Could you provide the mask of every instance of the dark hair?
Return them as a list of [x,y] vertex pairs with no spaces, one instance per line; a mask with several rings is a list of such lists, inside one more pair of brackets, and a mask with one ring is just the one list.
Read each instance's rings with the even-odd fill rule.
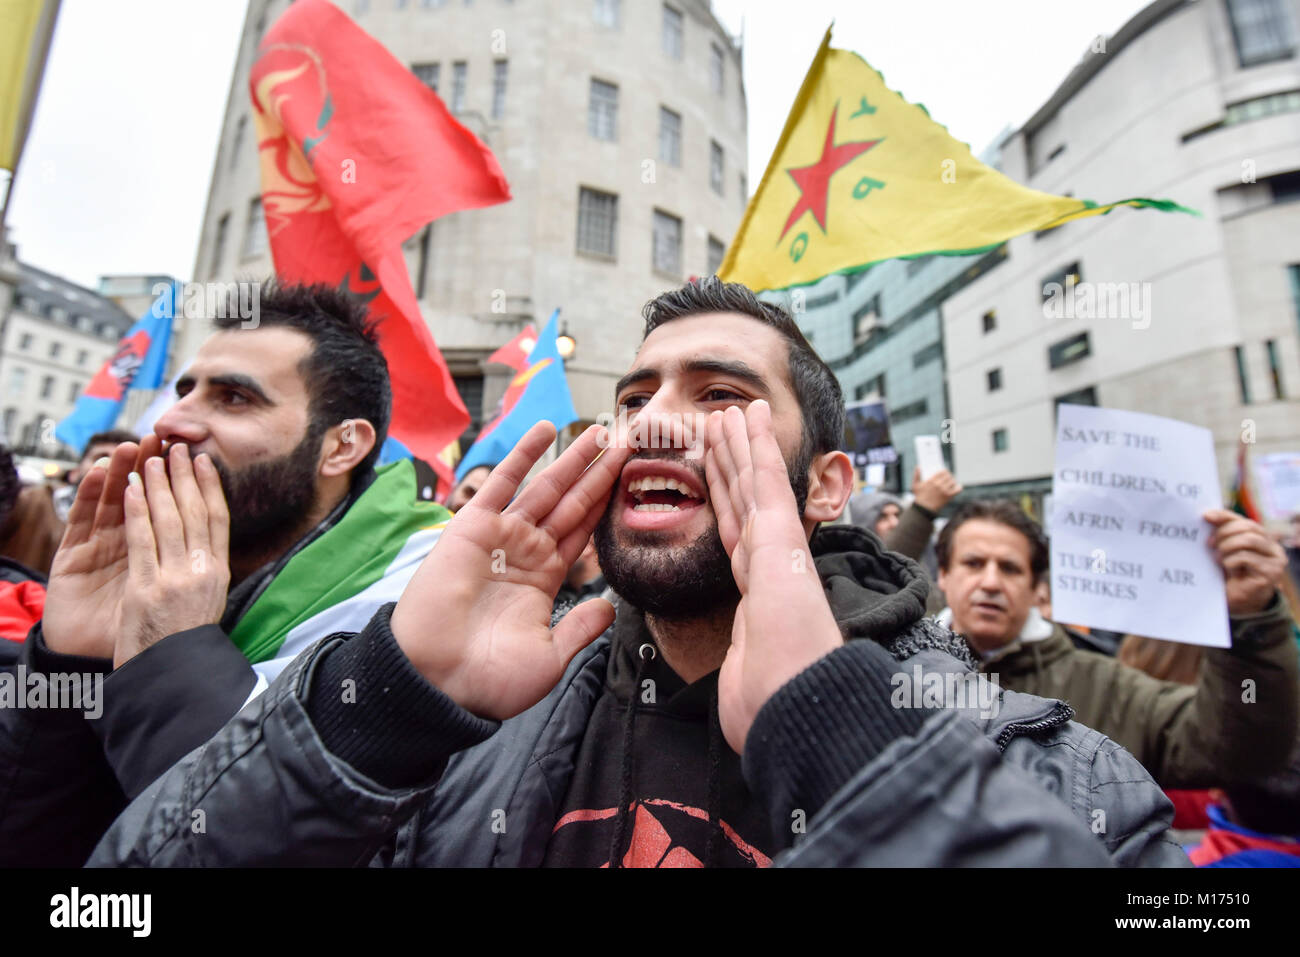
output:
[[96,433],[85,443],[81,455],[83,459],[95,445],[110,443],[115,446],[125,443],[139,441],[139,437],[133,432],[123,429],[112,429]]
[[[375,326],[362,303],[338,288],[322,284],[300,285],[273,280],[260,285],[256,328],[283,327],[301,331],[313,341],[314,349],[298,366],[309,396],[308,435],[318,439],[329,428],[348,418],[366,419],[373,425],[376,435],[374,449],[354,468],[354,475],[364,472],[376,462],[386,437],[391,414],[392,398],[387,363],[379,347]],[[217,330],[238,330],[247,322],[238,309],[232,308],[213,320]]]
[[973,520],[985,520],[1003,524],[1021,533],[1029,541],[1030,553],[1030,565],[1035,585],[1041,581],[1049,566],[1048,543],[1040,525],[1015,504],[1004,500],[977,500],[966,503],[959,508],[940,532],[936,544],[936,555],[939,567],[945,571],[949,568],[952,545],[957,531],[963,523]]
[[6,522],[14,507],[21,491],[21,481],[16,468],[11,451],[7,446],[0,445],[0,527]]
[[791,316],[780,306],[760,300],[745,285],[723,282],[713,275],[664,293],[647,303],[643,309],[645,324],[642,340],[664,323],[684,317],[715,312],[731,312],[749,316],[776,330],[788,341],[788,378],[801,410],[803,433],[801,459],[840,449],[843,445],[845,412],[843,394],[835,375],[807,341]]
[[1275,835],[1300,835],[1300,744],[1294,746],[1288,764],[1277,772],[1257,780],[1223,785],[1234,818],[1241,825],[1252,830]]

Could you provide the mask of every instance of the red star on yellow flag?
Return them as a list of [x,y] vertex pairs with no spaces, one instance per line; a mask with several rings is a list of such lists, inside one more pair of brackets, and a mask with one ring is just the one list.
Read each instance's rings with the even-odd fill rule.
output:
[[833,145],[838,103],[833,110],[826,133],[821,156],[816,163],[808,166],[788,168],[787,172],[799,187],[801,194],[790,214],[778,239],[778,243],[805,211],[810,211],[825,234],[830,179],[834,173],[860,155],[875,146],[881,140],[858,141]]

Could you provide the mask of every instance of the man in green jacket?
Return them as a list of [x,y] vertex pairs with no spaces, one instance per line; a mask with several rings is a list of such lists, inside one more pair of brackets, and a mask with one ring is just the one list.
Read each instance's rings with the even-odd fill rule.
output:
[[1295,742],[1300,696],[1300,677],[1287,607],[1277,588],[1287,564],[1281,549],[1258,524],[1228,511],[1212,510],[1204,516],[1216,529],[1208,541],[1224,571],[1232,638],[1231,648],[1207,648],[1196,686],[1157,680],[1115,659],[1075,648],[1060,626],[1042,619],[1033,609],[1035,589],[1049,569],[1048,545],[1038,524],[1010,502],[977,501],[960,508],[938,538],[939,584],[950,606],[939,619],[966,638],[982,659],[981,671],[997,674],[1003,688],[1067,701],[1078,720],[1128,748],[1163,788],[1201,788],[1262,777],[1283,767]]

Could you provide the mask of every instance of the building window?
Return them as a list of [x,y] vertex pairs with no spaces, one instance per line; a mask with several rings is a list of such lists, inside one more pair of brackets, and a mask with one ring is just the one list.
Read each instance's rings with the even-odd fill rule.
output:
[[55,382],[54,377],[48,375],[43,377],[40,392],[40,397],[44,399],[51,397]]
[[1290,279],[1293,305],[1296,314],[1297,322],[1300,323],[1300,264],[1293,264],[1288,266],[1288,271]]
[[739,193],[742,212],[747,208],[748,199],[747,180],[745,172],[739,173]]
[[994,453],[998,453],[1006,451],[1009,447],[1007,430],[1004,428],[992,430],[992,449]]
[[6,445],[12,446],[15,444],[13,435],[14,427],[17,415],[17,409],[13,408],[9,408],[5,410],[3,417],[3,425],[4,441]]
[[62,342],[51,342],[49,349],[49,358],[54,359],[58,358],[61,354],[62,350]]
[[612,258],[617,254],[616,244],[618,196],[582,187],[580,191],[577,232],[577,251]]
[[1091,386],[1082,389],[1073,391],[1056,397],[1054,401],[1054,410],[1063,404],[1094,406],[1098,406],[1098,401],[1095,387]]
[[237,122],[230,158],[230,168],[233,169],[237,164],[239,155],[241,151],[246,129],[247,115],[242,115]]
[[210,270],[213,275],[218,275],[224,253],[224,248],[229,229],[230,213],[222,214],[218,222],[216,234],[213,246],[213,253]]
[[68,399],[67,400],[70,404],[75,403],[78,397],[80,389],[80,383],[72,382],[69,387]]
[[919,350],[913,354],[913,368],[916,369],[930,362],[941,358],[942,354],[942,346],[940,342],[936,341]]
[[1044,303],[1063,295],[1073,297],[1073,290],[1081,279],[1081,272],[1079,263],[1077,261],[1045,278],[1041,285],[1042,299]]
[[982,319],[983,333],[986,334],[994,330],[997,324],[996,319],[996,314],[995,310],[990,310],[983,315]]
[[660,112],[659,145],[659,157],[660,161],[675,167],[681,166],[681,115],[661,105]]
[[1267,340],[1265,345],[1275,399],[1281,399],[1285,398],[1281,374],[1280,362],[1275,340]]
[[21,366],[17,366],[13,368],[10,376],[9,389],[10,395],[20,395],[24,392],[25,388],[27,372],[26,368]]
[[599,25],[616,30],[619,26],[620,4],[619,0],[594,0],[593,11],[593,19]]
[[662,32],[662,48],[664,53],[672,59],[682,59],[684,46],[684,23],[682,13],[671,6],[664,5],[663,9]]
[[868,339],[882,324],[880,316],[880,294],[876,293],[852,314],[852,320],[855,340],[855,344],[860,344]]
[[1273,176],[1267,178],[1271,202],[1276,203],[1292,202],[1300,200],[1300,171],[1294,171]]
[[716,275],[719,268],[725,256],[725,246],[721,241],[710,235],[708,238],[708,254],[707,275]]
[[906,260],[906,266],[905,277],[911,277],[923,269],[931,262],[933,256],[923,256],[921,257]]
[[452,63],[453,74],[452,79],[452,92],[450,108],[453,113],[460,113],[465,109],[467,73],[467,64],[464,60]]
[[883,400],[886,396],[886,382],[884,373],[880,373],[868,381],[857,386],[855,390],[855,401],[878,399]]
[[925,416],[928,412],[928,400],[923,398],[919,400],[891,410],[890,415],[891,423],[900,423]]
[[681,273],[681,256],[682,222],[680,218],[656,209],[654,213],[653,232],[653,248],[652,265],[655,270],[678,278]]
[[423,84],[437,94],[440,75],[440,62],[425,63],[414,64],[411,69],[414,74]]
[[1001,390],[1002,385],[1002,371],[1000,367],[987,371],[987,389],[989,392]]
[[589,106],[589,134],[598,140],[616,141],[617,134],[618,86],[592,78],[591,82]]
[[840,298],[838,291],[832,291],[828,293],[814,297],[807,298],[804,304],[804,311],[822,308],[835,302]]
[[82,348],[78,353],[76,362],[78,366],[84,366],[85,363],[88,357],[88,351]]
[[22,333],[19,342],[19,349],[24,351],[30,349],[32,341],[32,334],[28,333]]
[[724,67],[725,63],[723,49],[715,42],[710,44],[710,80],[713,93],[724,94]]
[[260,196],[251,201],[246,226],[243,258],[248,259],[262,254],[268,247],[268,236],[261,197]]
[[494,65],[492,107],[492,119],[500,119],[504,116],[508,68],[508,60],[495,60]]
[[1294,51],[1294,32],[1287,8],[1286,0],[1227,0],[1228,11],[1240,64],[1243,68],[1291,57]]
[[1244,406],[1251,403],[1251,396],[1243,346],[1235,346],[1234,350],[1241,402]]
[[711,141],[710,160],[710,186],[717,195],[723,195],[724,170],[725,154],[722,146],[715,141]]
[[868,269],[861,269],[845,275],[845,289],[846,295],[852,291],[859,282],[867,276]]
[[1089,333],[1085,331],[1069,337],[1050,346],[1048,351],[1049,367],[1054,370],[1076,362],[1090,355],[1090,346]]

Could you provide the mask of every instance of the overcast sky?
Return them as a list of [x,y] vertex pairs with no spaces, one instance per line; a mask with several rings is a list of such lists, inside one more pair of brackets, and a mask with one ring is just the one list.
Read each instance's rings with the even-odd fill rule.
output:
[[[37,110],[7,220],[22,260],[93,288],[101,274],[167,273],[187,279],[192,269],[215,151],[247,0],[64,0]],[[833,46],[855,50],[883,74],[887,85],[921,104],[954,135],[980,152],[1007,124],[1017,128],[1048,97],[1099,34],[1110,35],[1146,4],[1141,0],[753,0],[713,0],[717,15],[733,33],[744,32],[746,89],[749,108],[749,183],[756,188],[808,65],[828,24],[835,19]]]

